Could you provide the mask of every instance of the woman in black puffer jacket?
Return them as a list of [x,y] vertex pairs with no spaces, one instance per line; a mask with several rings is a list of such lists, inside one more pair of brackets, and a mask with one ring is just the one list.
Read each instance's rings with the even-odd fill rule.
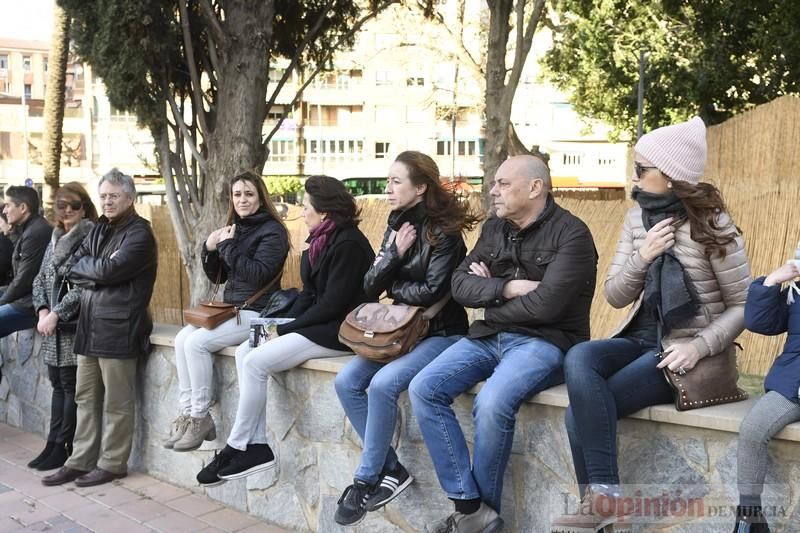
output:
[[209,412],[212,401],[213,353],[227,346],[238,345],[249,337],[249,319],[257,317],[272,293],[280,288],[278,276],[282,272],[289,248],[288,234],[269,198],[267,190],[261,177],[247,171],[230,180],[230,201],[227,225],[211,233],[203,244],[202,256],[205,273],[212,282],[225,284],[223,301],[240,306],[275,279],[268,291],[257,300],[239,311],[239,317],[230,319],[211,330],[188,325],[179,332],[175,339],[175,347],[179,386],[179,414],[172,424],[170,436],[163,445],[180,452],[198,448],[204,440],[216,439],[216,428]]

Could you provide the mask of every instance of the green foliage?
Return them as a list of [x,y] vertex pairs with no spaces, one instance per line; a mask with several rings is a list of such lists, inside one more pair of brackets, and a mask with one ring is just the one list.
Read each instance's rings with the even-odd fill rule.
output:
[[302,191],[304,187],[300,178],[296,176],[271,176],[264,178],[264,180],[270,195],[282,197],[289,193]]
[[698,114],[710,124],[718,123],[745,109],[800,90],[800,3],[795,0],[768,0],[757,2],[741,2],[734,0],[666,0],[651,2],[640,0],[559,0],[554,4],[558,20],[553,47],[544,58],[545,74],[558,86],[571,94],[571,101],[580,115],[602,120],[614,126],[617,133],[635,133],[639,52],[647,53],[644,116],[644,131]]

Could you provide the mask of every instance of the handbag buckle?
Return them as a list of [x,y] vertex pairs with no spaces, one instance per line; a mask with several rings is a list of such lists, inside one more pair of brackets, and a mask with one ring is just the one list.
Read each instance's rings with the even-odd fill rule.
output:
[[374,332],[372,331],[367,331],[364,331],[363,336],[370,339],[374,338]]

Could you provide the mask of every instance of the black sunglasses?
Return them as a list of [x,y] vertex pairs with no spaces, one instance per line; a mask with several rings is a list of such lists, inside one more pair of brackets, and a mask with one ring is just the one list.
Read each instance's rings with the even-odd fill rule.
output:
[[83,206],[83,202],[80,200],[67,201],[61,200],[56,202],[56,208],[63,211],[69,206],[74,211],[80,210]]
[[641,177],[644,171],[647,170],[653,169],[657,169],[657,167],[653,166],[645,166],[638,162],[634,162],[634,167],[635,173],[638,179],[641,179]]

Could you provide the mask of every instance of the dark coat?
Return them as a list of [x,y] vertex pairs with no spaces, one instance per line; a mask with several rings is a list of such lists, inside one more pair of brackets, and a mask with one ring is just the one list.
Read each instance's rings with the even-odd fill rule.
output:
[[32,283],[39,271],[45,251],[50,241],[52,231],[52,227],[40,214],[30,216],[20,227],[15,229],[18,237],[14,246],[12,261],[13,277],[0,298],[0,305],[11,304],[17,311],[33,315],[32,290]]
[[4,234],[0,233],[0,288],[8,284],[12,278],[12,261],[14,246],[14,244],[10,238]]
[[80,311],[74,348],[76,354],[95,357],[122,358],[135,358],[149,353],[152,322],[148,309],[157,273],[157,250],[155,238],[149,222],[137,214],[132,208],[129,213],[112,224],[104,215],[86,238],[75,254],[76,261],[67,278],[82,288]]
[[773,364],[765,380],[764,387],[766,391],[776,391],[791,401],[798,402],[798,389],[800,385],[800,295],[794,293],[794,303],[787,304],[787,290],[782,291],[779,285],[767,287],[763,285],[765,277],[759,277],[749,287],[744,313],[746,328],[756,333],[767,335],[776,335],[788,333],[783,350]]
[[[79,313],[82,289],[75,284],[58,302],[58,298],[62,277],[68,274],[76,259],[74,253],[94,226],[91,220],[83,219],[67,233],[60,227],[54,228],[50,244],[46,250],[40,270],[33,283],[33,303],[36,314],[42,309],[48,309],[57,314],[59,318],[59,323],[76,319]],[[77,366],[77,358],[73,351],[74,333],[58,331],[56,335],[42,336],[41,353],[46,364],[53,366]]]
[[294,304],[284,315],[290,317],[296,317],[294,321],[278,326],[277,333],[283,335],[294,332],[300,334],[317,344],[331,349],[347,351],[350,349],[338,342],[338,333],[340,325],[347,313],[366,299],[361,287],[364,275],[374,260],[374,254],[368,241],[357,226],[338,227],[329,237],[315,265],[311,267],[308,255],[308,251],[304,251],[301,260],[301,278],[303,282],[303,289]]
[[[450,289],[451,275],[466,254],[466,247],[461,235],[449,236],[444,234],[437,228],[433,228],[433,235],[436,241],[435,245],[426,238],[432,223],[422,202],[405,211],[394,211],[389,215],[388,224],[381,246],[384,255],[367,273],[364,279],[364,288],[368,298],[377,299],[384,291],[398,304],[428,307],[440,300]],[[451,298],[440,312],[430,320],[429,336],[445,336],[467,334],[468,320],[464,308]],[[392,230],[398,231],[405,221],[414,225],[417,237],[411,247],[401,259],[398,254],[396,244],[386,247]]]
[[[282,272],[289,248],[289,240],[285,227],[265,211],[261,210],[247,217],[235,219],[236,227],[233,238],[220,242],[216,251],[209,252],[203,242],[202,249],[202,261],[204,270],[210,281],[215,282],[220,274],[220,283],[225,283],[223,302],[241,305],[255,294]],[[280,289],[280,279],[270,287],[271,288],[247,309],[254,311],[261,311],[273,291]]]
[[[546,206],[537,220],[522,230],[506,219],[494,217],[486,221],[475,247],[453,274],[453,294],[455,299],[465,306],[476,308],[485,308],[484,319],[473,322],[469,332],[472,338],[485,337],[502,331],[519,333],[548,340],[565,352],[576,343],[590,339],[589,313],[595,288],[598,258],[591,233],[584,222],[556,204],[549,194]],[[502,294],[506,282],[516,279],[540,281],[539,287],[525,295],[506,300]],[[493,277],[485,278],[469,273],[470,263],[483,261],[490,270]]]

